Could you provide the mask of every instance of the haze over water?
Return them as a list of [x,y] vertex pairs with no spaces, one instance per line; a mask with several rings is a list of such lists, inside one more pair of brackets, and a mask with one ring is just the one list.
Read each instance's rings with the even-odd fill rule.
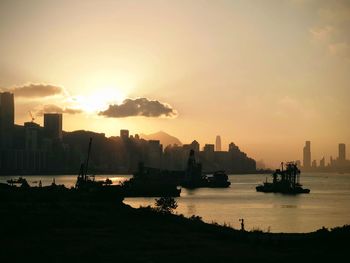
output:
[[[214,221],[220,224],[229,224],[236,229],[240,228],[239,218],[244,218],[246,229],[250,230],[257,228],[267,231],[269,228],[271,232],[310,232],[319,229],[323,226],[328,227],[341,226],[345,224],[350,224],[350,174],[318,173],[302,174],[301,180],[304,186],[311,189],[311,194],[288,195],[260,193],[255,191],[255,186],[265,180],[265,178],[271,179],[269,175],[230,175],[229,178],[232,184],[230,188],[224,189],[203,188],[192,190],[182,189],[181,197],[177,198],[179,206],[175,211],[179,214],[183,214],[187,217],[194,215],[201,216],[206,223]],[[155,198],[126,198],[123,202],[134,207],[153,205]],[[56,183],[68,186],[73,186],[76,179],[75,175],[69,176],[55,176]],[[43,186],[52,183],[53,176],[30,176],[27,181],[31,182],[42,180]],[[130,178],[129,174],[124,176],[109,176],[114,183]],[[13,177],[7,176],[2,176],[0,182],[3,182]],[[96,177],[103,180],[107,175]]]

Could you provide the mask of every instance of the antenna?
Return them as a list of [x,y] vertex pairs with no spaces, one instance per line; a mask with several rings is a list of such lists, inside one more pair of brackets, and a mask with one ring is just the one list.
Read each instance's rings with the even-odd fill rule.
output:
[[29,114],[31,119],[31,122],[34,122],[35,119],[31,111],[28,111]]

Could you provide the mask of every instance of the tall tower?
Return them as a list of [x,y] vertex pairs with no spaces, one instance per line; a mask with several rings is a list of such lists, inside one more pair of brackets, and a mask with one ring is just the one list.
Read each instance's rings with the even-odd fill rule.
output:
[[129,130],[121,129],[120,132],[120,138],[124,140],[127,140],[129,137]]
[[217,135],[216,138],[216,148],[215,146],[216,150],[217,151],[221,151],[221,139],[220,135]]
[[2,92],[4,93],[0,93],[0,148],[11,148],[13,143],[14,118],[14,96],[12,93],[6,92]]
[[47,138],[55,140],[62,140],[62,114],[58,113],[45,113],[44,116],[44,126],[45,134],[47,137]]
[[306,168],[310,168],[311,166],[311,143],[310,141],[306,141],[305,145],[303,149],[303,167]]
[[345,161],[346,159],[346,145],[344,143],[340,143],[338,147],[338,160],[341,161]]

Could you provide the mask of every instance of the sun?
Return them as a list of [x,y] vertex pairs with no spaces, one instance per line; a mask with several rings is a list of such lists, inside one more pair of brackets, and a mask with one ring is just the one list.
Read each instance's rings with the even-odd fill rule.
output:
[[110,87],[112,88],[104,88],[98,89],[89,93],[89,94],[84,96],[82,95],[77,96],[74,98],[75,102],[78,106],[81,109],[85,112],[89,114],[93,114],[100,111],[107,109],[109,105],[114,104],[120,104],[126,99],[126,95],[119,89]]

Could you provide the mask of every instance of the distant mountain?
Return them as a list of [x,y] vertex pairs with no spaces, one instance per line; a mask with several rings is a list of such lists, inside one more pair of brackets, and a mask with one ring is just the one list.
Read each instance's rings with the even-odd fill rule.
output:
[[182,145],[181,141],[177,138],[166,133],[162,131],[160,131],[155,133],[146,135],[147,134],[140,134],[140,137],[146,140],[159,140],[161,144],[162,144],[164,148],[169,145],[177,144],[178,145]]

